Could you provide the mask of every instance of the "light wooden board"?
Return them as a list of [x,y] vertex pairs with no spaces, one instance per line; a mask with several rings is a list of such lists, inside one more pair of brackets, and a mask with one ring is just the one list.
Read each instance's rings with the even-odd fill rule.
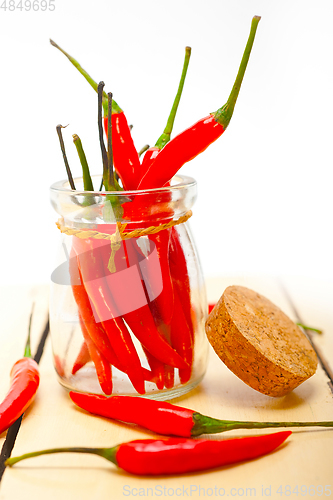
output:
[[[134,496],[172,498],[194,498],[230,496],[286,498],[289,484],[293,492],[297,485],[300,498],[307,487],[308,496],[318,497],[319,486],[329,486],[333,498],[333,429],[312,429],[295,430],[288,442],[276,452],[253,461],[211,471],[174,477],[137,478],[117,470],[115,466],[99,457],[64,454],[34,458],[5,471],[0,488],[0,500],[32,499],[65,500],[69,499],[90,500],[105,498],[120,499]],[[270,398],[260,394],[248,387],[228,370],[211,349],[208,371],[202,383],[191,393],[174,402],[217,418],[240,420],[333,420],[333,398],[326,375],[320,367],[314,376],[284,398]],[[56,446],[111,446],[132,439],[150,437],[154,434],[139,428],[92,416],[74,407],[65,391],[57,381],[51,359],[51,344],[49,340],[40,364],[41,384],[34,404],[25,415],[13,451],[13,456],[29,451]],[[17,289],[10,292],[2,289],[0,297],[3,307],[1,314],[1,364],[0,393],[3,398],[8,388],[8,373],[13,362],[20,356],[25,340],[33,294],[38,302],[39,312],[34,325],[33,336],[41,333],[46,312],[46,289],[30,290]],[[265,295],[293,318],[293,310],[276,280],[265,277],[239,278],[233,277],[208,281],[208,299],[215,302],[228,284],[238,284],[250,287]],[[330,327],[331,308],[323,296],[321,301],[317,291],[312,301],[322,305],[321,318]],[[221,439],[264,432],[246,430],[231,432],[214,437]],[[320,342],[330,344],[331,337],[327,330]],[[288,282],[288,289],[294,298],[297,293]],[[300,293],[298,308],[303,314],[302,299]],[[296,498],[295,492],[289,498]]]

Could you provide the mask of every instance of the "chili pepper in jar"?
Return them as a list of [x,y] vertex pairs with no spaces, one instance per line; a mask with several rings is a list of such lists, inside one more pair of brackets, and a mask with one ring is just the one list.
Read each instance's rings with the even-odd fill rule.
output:
[[169,438],[165,440],[147,439],[130,441],[111,448],[83,448],[79,447],[57,448],[24,454],[24,455],[7,459],[6,465],[11,466],[20,461],[29,458],[46,454],[50,454],[63,452],[86,453],[98,455],[112,462],[120,468],[132,474],[139,475],[173,475],[212,469],[256,458],[269,453],[277,448],[291,435],[291,431],[285,431],[261,436],[245,437],[223,440],[218,440]]
[[191,160],[201,153],[211,144],[221,136],[226,129],[231,119],[252,48],[257,27],[260,17],[256,15],[252,21],[251,30],[235,82],[226,104],[213,113],[200,120],[167,143],[152,163],[138,185],[138,189],[143,189],[160,187],[166,184],[177,172],[185,163]]
[[[105,283],[111,293],[116,308],[131,329],[133,333],[145,348],[158,359],[175,367],[186,368],[187,365],[181,357],[165,340],[161,335],[156,326],[147,302],[146,296],[141,281],[141,277],[137,257],[131,241],[128,240],[121,243],[126,253],[127,261],[121,263],[122,258],[121,253],[116,252],[116,266],[117,272],[111,274],[108,272],[107,265],[110,252],[105,245],[101,245],[99,257],[96,255],[94,261],[99,260],[103,268],[103,274],[105,277]],[[104,297],[108,297],[107,291],[103,290]],[[137,302],[138,297],[141,293],[141,303]],[[102,224],[102,228],[106,231],[107,227]],[[127,269],[129,272],[128,276],[126,273]]]
[[[82,279],[78,268],[76,255],[73,248],[72,248],[69,261],[69,270],[73,295],[77,305],[79,314],[83,321],[84,325],[96,347],[103,356],[107,359],[110,364],[119,370],[126,373],[126,370],[120,362],[112,348],[105,331],[103,328],[102,323],[97,323],[91,305],[88,295],[82,283]],[[71,371],[73,375],[82,367],[86,354],[80,352]],[[142,373],[144,379],[151,382],[155,377],[148,369],[141,367]]]
[[85,341],[83,341],[82,345],[73,365],[71,373],[74,375],[91,360],[91,357],[89,352],[88,347]]
[[81,408],[91,413],[121,421],[136,424],[160,434],[173,436],[186,437],[192,437],[207,434],[219,433],[236,429],[254,429],[288,427],[309,427],[314,426],[329,427],[333,427],[333,421],[315,422],[262,422],[240,421],[220,420],[203,415],[193,410],[181,407],[167,402],[163,402],[136,397],[122,396],[115,396],[111,398],[89,394],[84,394],[73,392],[69,392],[70,396],[73,402]]
[[73,247],[77,256],[80,273],[84,287],[97,315],[96,321],[101,323],[113,350],[124,368],[137,392],[141,394],[145,393],[144,381],[142,373],[140,360],[128,330],[117,310],[105,280],[105,276],[102,259],[100,252],[105,244],[105,242],[88,238],[83,240],[74,236],[73,243]]
[[95,366],[98,379],[101,388],[105,394],[110,395],[112,394],[112,367],[108,361],[95,345],[90,336],[83,320],[79,312],[79,317],[81,329],[84,339],[87,345],[90,356]]
[[194,334],[193,315],[191,301],[191,292],[190,279],[186,259],[183,248],[180,235],[176,227],[172,227],[169,249],[169,265],[174,289],[178,294],[181,299],[182,307],[189,330],[190,329],[192,340],[194,340]]
[[9,428],[26,410],[30,406],[34,399],[39,385],[39,371],[37,362],[31,357],[30,336],[32,314],[31,312],[29,327],[28,337],[23,358],[19,359],[13,366],[10,373],[11,384],[9,391],[0,405],[0,434]]

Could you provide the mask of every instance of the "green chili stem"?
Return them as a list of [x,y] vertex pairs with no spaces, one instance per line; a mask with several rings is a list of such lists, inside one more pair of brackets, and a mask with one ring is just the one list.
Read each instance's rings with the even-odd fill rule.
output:
[[260,16],[254,16],[252,20],[251,28],[247,43],[245,48],[238,72],[237,76],[230,94],[227,103],[217,111],[214,115],[216,121],[222,125],[223,129],[226,129],[231,119],[238,96],[248,62],[252,48],[258,24],[260,20]]
[[188,67],[191,54],[191,48],[186,46],[185,51],[185,56],[181,78],[179,84],[178,90],[169,116],[166,126],[163,133],[156,142],[155,146],[161,149],[169,142],[173,127],[175,118],[181,97],[183,89]]
[[321,330],[316,328],[310,327],[302,323],[298,322],[296,324],[306,330],[312,331],[318,333],[318,334],[322,334],[324,332]]
[[198,413],[194,413],[193,416],[194,425],[191,432],[191,436],[197,436],[202,434],[219,433],[236,429],[258,429],[269,428],[292,427],[333,427],[333,421],[309,422],[262,422],[240,421],[218,420]]
[[150,146],[147,143],[146,145],[142,147],[138,153],[138,155],[140,158],[142,154],[149,149]]
[[75,186],[70,167],[68,162],[66,153],[63,139],[61,130],[62,128],[66,128],[68,126],[63,127],[63,126],[59,124],[56,128],[59,139],[61,150],[62,152],[65,165],[70,186],[72,190],[76,190]]
[[[50,43],[56,48],[63,53],[76,68],[80,72],[95,91],[98,92],[98,86],[96,82],[92,78],[82,67],[76,60],[60,47],[52,40],[50,38]],[[105,116],[107,116],[108,108],[108,102],[107,95],[104,91],[103,96],[103,105]],[[114,100],[113,105],[112,111],[119,114],[122,110]]]
[[111,448],[96,448],[74,447],[69,447],[48,449],[35,452],[27,453],[17,457],[12,457],[6,460],[5,465],[7,466],[11,466],[22,460],[29,458],[35,457],[48,454],[63,453],[77,453],[94,454],[102,457],[112,462],[116,465],[118,465],[116,459],[116,453],[118,449],[118,446]]
[[76,147],[79,157],[82,168],[83,178],[84,190],[87,191],[93,191],[94,189],[92,181],[90,174],[89,168],[85,154],[83,148],[81,140],[77,134],[73,134],[73,141]]
[[33,302],[30,315],[29,322],[28,331],[28,335],[25,347],[24,353],[24,357],[28,357],[30,358],[32,357],[31,352],[31,346],[30,342],[31,334],[31,329],[34,306],[34,304]]

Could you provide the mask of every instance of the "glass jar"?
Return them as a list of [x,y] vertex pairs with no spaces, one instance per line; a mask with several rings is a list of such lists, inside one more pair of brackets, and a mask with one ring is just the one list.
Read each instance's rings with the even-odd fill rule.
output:
[[[197,192],[195,179],[184,176],[176,176],[169,187],[139,191],[125,192],[83,191],[82,179],[75,179],[76,191],[71,190],[66,180],[51,185],[51,203],[60,217],[58,226],[62,233],[55,269],[51,275],[50,323],[54,365],[60,382],[66,389],[108,395],[140,395],[161,400],[177,397],[191,390],[202,380],[207,367],[208,345],[204,327],[208,309],[204,282],[196,249],[186,220],[195,201]],[[100,176],[93,178],[94,186],[100,185]]]

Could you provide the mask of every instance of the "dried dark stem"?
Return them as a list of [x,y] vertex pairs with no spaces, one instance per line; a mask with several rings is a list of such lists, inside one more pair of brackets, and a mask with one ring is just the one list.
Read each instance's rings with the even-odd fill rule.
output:
[[66,128],[68,126],[63,126],[59,124],[56,128],[59,139],[61,150],[62,152],[65,165],[70,186],[72,190],[76,190],[74,182],[72,175],[67,158],[63,139],[61,130],[62,128]]
[[98,85],[98,122],[99,138],[102,156],[103,168],[103,182],[106,190],[108,190],[108,157],[104,142],[103,131],[102,113],[103,109],[102,103],[103,99],[103,89],[105,84],[102,80]]

